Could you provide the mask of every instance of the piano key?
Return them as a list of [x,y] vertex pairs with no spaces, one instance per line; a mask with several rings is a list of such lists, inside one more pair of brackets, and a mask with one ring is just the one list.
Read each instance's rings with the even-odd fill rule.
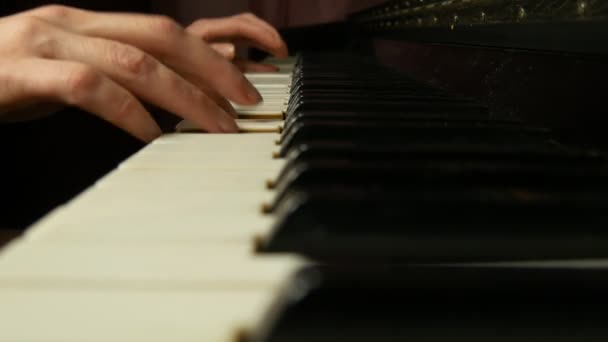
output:
[[[528,127],[507,116],[499,116],[469,99],[449,96],[442,91],[351,57],[313,67],[299,60],[297,65],[284,65],[285,74],[246,75],[264,95],[265,103],[255,106],[234,106],[242,113],[239,124],[258,130],[274,130],[285,117],[283,133],[218,134],[170,134],[149,145],[87,191],[32,226],[20,241],[0,258],[0,317],[7,317],[10,310],[21,309],[15,320],[19,328],[0,332],[0,340],[13,341],[15,336],[32,341],[80,341],[100,329],[98,322],[113,330],[95,335],[100,340],[190,340],[221,341],[238,339],[256,342],[276,341],[277,336],[265,334],[276,320],[278,307],[287,312],[308,299],[306,291],[323,285],[324,271],[313,269],[312,284],[291,275],[309,261],[296,257],[284,258],[284,253],[306,255],[352,266],[362,282],[353,277],[342,283],[348,296],[335,296],[349,304],[368,295],[355,290],[368,286],[371,280],[397,286],[399,290],[376,286],[369,292],[380,308],[409,289],[399,277],[375,277],[360,266],[379,262],[383,270],[393,262],[442,262],[507,260],[501,266],[513,264],[514,260],[597,257],[605,257],[603,187],[600,174],[604,159],[596,154],[550,148],[550,131]],[[353,321],[359,330],[349,335],[332,335],[341,316],[331,318],[331,329],[317,330],[335,310],[320,311],[285,335],[278,335],[279,341],[370,339],[366,332],[388,332],[401,311],[378,317],[372,309],[363,321]],[[308,166],[315,172],[287,183],[271,193],[263,182],[300,165]],[[514,187],[490,182],[502,174],[489,167],[498,160],[506,183],[545,184],[545,188]],[[537,158],[540,171],[571,163],[571,168],[553,173],[532,172],[519,166]],[[23,332],[26,322],[48,319],[40,332]],[[461,177],[468,170],[487,172],[482,179]],[[275,213],[263,214],[260,206],[277,201]],[[126,305],[129,309],[106,321],[112,309]],[[263,109],[277,112],[272,120],[255,112]],[[453,284],[460,274],[440,280],[441,285]],[[354,310],[352,306],[330,301],[337,309]],[[419,285],[425,283],[410,272],[408,280]],[[463,155],[472,167],[454,162]],[[438,174],[452,171],[456,176],[441,179]],[[272,158],[280,150],[287,160]],[[383,329],[363,331],[372,324]],[[189,331],[170,335],[175,328]],[[67,331],[73,320],[78,329]],[[32,318],[23,310],[36,310]],[[416,317],[421,324],[430,316]],[[407,302],[395,301],[410,309]],[[283,147],[274,143],[281,138]]]
[[0,340],[11,341],[46,342],[50,341],[77,342],[87,341],[92,342],[122,341],[139,342],[163,342],[170,341],[193,342],[207,341],[214,342],[233,342],[247,330],[254,330],[264,325],[263,321],[278,304],[277,293],[273,291],[259,290],[237,291],[168,291],[163,289],[147,291],[109,291],[105,289],[69,287],[65,289],[44,288],[40,289],[20,288],[4,288],[0,290],[0,317],[5,324],[0,332]]
[[277,135],[272,134],[252,133],[250,134],[222,134],[218,135],[184,134],[173,134],[165,135],[121,164],[119,168],[168,168],[225,169],[255,169],[266,168],[271,173],[282,165],[282,161],[269,162],[269,158],[278,148],[275,143]]
[[[273,119],[237,119],[236,121],[238,126],[241,133],[280,133],[281,129],[283,120]],[[191,122],[187,120],[182,120],[176,127],[177,132],[197,132],[201,130]]]
[[[262,215],[260,209],[261,203],[269,200],[270,194],[262,188],[264,183],[260,181],[260,191],[244,192],[240,190],[228,190],[217,187],[213,190],[200,191],[193,187],[154,189],[145,186],[133,188],[123,186],[93,189],[62,208],[32,227],[27,235],[36,238],[57,238],[119,241],[123,240],[158,241],[168,240],[175,241],[203,241],[213,239],[220,241],[234,241],[246,246],[250,244],[257,233],[269,230],[272,218]],[[120,195],[127,192],[131,195]]]
[[306,126],[335,126],[340,124],[345,125],[355,126],[363,130],[370,126],[393,126],[402,125],[435,126],[448,126],[473,127],[477,126],[486,127],[491,126],[526,130],[527,128],[519,123],[506,120],[499,120],[479,118],[475,119],[467,119],[456,114],[451,118],[423,118],[412,115],[401,115],[394,113],[396,115],[377,115],[376,117],[368,115],[355,116],[345,115],[328,116],[318,118],[301,116],[291,119],[291,116],[286,118],[282,135],[287,136],[291,134],[295,134],[295,131]]
[[[604,215],[606,199],[602,193],[571,194],[566,200],[560,192],[544,193],[475,189],[471,190],[442,188],[418,191],[374,192],[372,188],[357,192],[324,187],[314,191],[288,193],[276,209],[276,221],[270,235],[262,236],[258,240],[260,250],[268,252],[293,252],[324,260],[375,260],[399,260],[407,262],[431,262],[497,260],[527,260],[534,259],[607,257],[608,240],[603,232],[608,217]],[[554,215],[559,210],[562,215]]]
[[312,161],[296,161],[288,163],[275,180],[269,182],[279,195],[290,190],[303,190],[312,186],[320,187],[334,184],[353,188],[374,186],[380,188],[400,188],[404,190],[416,188],[469,187],[517,188],[522,190],[559,189],[565,191],[574,187],[581,189],[603,189],[608,187],[607,168],[596,163],[573,165],[564,160],[544,161],[491,158],[469,159],[465,157],[453,159],[423,158],[412,158],[375,160],[339,159]]
[[[578,341],[582,333],[588,341],[601,341],[606,339],[608,330],[603,323],[606,309],[603,293],[607,282],[606,269],[536,268],[530,269],[462,267],[376,267],[363,265],[356,268],[316,267],[300,274],[301,287],[308,290],[285,308],[276,318],[269,333],[255,342],[285,341],[294,342],[313,340],[318,341],[411,341],[497,340],[506,341]],[[506,325],[510,328],[508,334],[498,334]]]
[[510,142],[521,143],[548,139],[548,130],[529,127],[521,128],[510,125],[492,124],[473,124],[430,122],[414,123],[401,123],[351,122],[347,121],[342,123],[334,122],[321,122],[313,124],[294,124],[288,134],[284,132],[281,139],[281,156],[287,155],[292,148],[314,141],[346,142],[372,145],[377,144],[391,144],[395,145],[411,143],[432,142],[463,142],[467,143]]
[[276,133],[280,133],[281,129],[283,120],[271,119],[250,119],[248,120],[237,120],[238,125],[241,132],[251,133],[255,132]]
[[[244,135],[167,135],[149,145],[75,199],[58,208],[28,229],[26,234],[2,252],[0,259],[0,319],[6,323],[0,334],[2,341],[196,341],[233,341],[245,334],[255,336],[282,301],[284,291],[292,292],[293,286],[288,286],[293,273],[300,267],[301,259],[290,257],[266,257],[253,255],[253,236],[268,229],[272,220],[260,213],[259,206],[269,193],[264,187],[261,175],[277,173],[283,161],[272,162],[277,134],[253,134]],[[273,87],[267,98],[280,98],[271,94],[277,90],[286,91],[289,86]],[[229,173],[231,180],[217,181]],[[170,184],[179,179],[180,185]]]
[[244,109],[240,109],[237,113],[239,118],[244,119],[282,119],[285,114],[285,110],[284,107],[275,107],[269,106],[271,107],[264,108]]
[[291,73],[268,72],[270,73],[246,73],[244,74],[247,79],[254,84],[258,85],[261,84],[283,84],[288,86],[291,85],[292,77]]
[[321,110],[336,111],[340,110],[351,111],[359,110],[368,111],[383,111],[387,110],[408,111],[412,111],[447,112],[445,111],[461,112],[484,113],[488,108],[477,104],[459,103],[435,103],[432,101],[415,101],[403,102],[398,100],[388,101],[367,101],[364,99],[338,100],[330,100],[316,99],[314,100],[301,101],[292,105],[286,115],[290,116],[294,111]]
[[296,123],[304,120],[331,121],[343,120],[344,121],[378,121],[397,120],[426,122],[439,121],[467,121],[471,122],[478,121],[480,122],[487,121],[506,124],[510,123],[515,124],[520,123],[516,120],[492,115],[488,113],[460,113],[456,112],[434,113],[422,112],[400,111],[336,111],[321,110],[317,111],[294,111],[286,120],[286,126],[290,126]]
[[313,142],[300,145],[292,149],[285,159],[292,163],[299,161],[308,161],[334,159],[373,160],[390,160],[406,158],[443,158],[447,159],[458,158],[503,158],[564,161],[602,164],[606,159],[596,151],[571,148],[552,141],[539,142],[538,144],[521,144],[513,142],[509,144],[479,143],[445,143],[439,142],[415,143],[400,145],[371,146],[354,142],[317,142]]
[[56,287],[100,287],[112,289],[145,290],[163,289],[176,290],[200,290],[205,289],[216,290],[246,290],[265,289],[272,290],[286,283],[304,264],[304,260],[291,256],[255,256],[252,251],[239,245],[226,244],[222,245],[205,242],[177,243],[171,242],[162,242],[151,244],[144,244],[132,242],[114,243],[106,242],[38,241],[16,241],[4,250],[0,263],[0,287],[31,287],[38,288],[47,286]]

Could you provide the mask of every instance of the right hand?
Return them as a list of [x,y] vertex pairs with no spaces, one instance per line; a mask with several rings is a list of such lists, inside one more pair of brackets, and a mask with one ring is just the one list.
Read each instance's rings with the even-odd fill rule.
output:
[[59,102],[80,107],[110,122],[144,141],[150,141],[160,135],[161,131],[138,98],[164,108],[210,132],[234,132],[238,130],[234,120],[234,112],[226,98],[240,104],[252,105],[262,100],[260,95],[237,68],[197,37],[188,33],[170,18],[135,14],[99,13],[61,6],[46,6],[0,19],[0,97],[0,117],[30,106]]

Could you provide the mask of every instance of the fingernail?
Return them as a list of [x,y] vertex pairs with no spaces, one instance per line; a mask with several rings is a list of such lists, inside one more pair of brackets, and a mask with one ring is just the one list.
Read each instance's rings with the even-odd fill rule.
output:
[[240,130],[239,129],[233,117],[232,117],[227,113],[222,113],[224,114],[220,115],[219,121],[219,125],[223,133],[236,133]]

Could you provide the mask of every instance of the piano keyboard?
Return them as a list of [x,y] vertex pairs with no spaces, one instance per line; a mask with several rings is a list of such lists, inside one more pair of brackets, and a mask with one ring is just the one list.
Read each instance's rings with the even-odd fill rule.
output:
[[267,132],[269,125],[274,127],[270,132],[234,135],[178,134],[166,135],[149,145],[69,203],[55,210],[3,250],[0,259],[0,341],[53,341],[72,342],[95,341],[164,341],[236,341],[246,332],[250,335],[263,330],[264,324],[280,306],[283,297],[288,298],[293,291],[291,278],[305,261],[297,256],[258,256],[253,253],[254,236],[267,228],[272,220],[261,213],[260,205],[271,197],[262,180],[280,170],[282,161],[271,159],[290,88],[291,70],[280,74],[248,75],[264,95],[265,103],[253,108],[236,107],[241,116],[247,119],[240,122],[242,130]]
[[[236,108],[242,134],[211,135],[192,132],[197,129],[185,121],[178,126],[181,133],[165,135],[137,153],[75,199],[49,214],[1,252],[0,262],[0,341],[48,342],[145,341],[211,342],[338,341],[399,341],[430,333],[436,340],[447,341],[465,331],[468,337],[483,336],[476,328],[477,318],[462,316],[468,303],[456,300],[463,311],[447,310],[454,288],[472,298],[519,297],[522,308],[540,294],[526,289],[564,284],[572,289],[583,286],[571,279],[594,278],[580,293],[597,294],[608,282],[603,267],[606,254],[606,182],[604,158],[596,153],[566,147],[551,140],[547,130],[529,127],[509,117],[496,116],[474,101],[451,96],[353,57],[341,64],[327,63],[328,57],[311,55],[304,60],[276,61],[281,73],[247,75],[266,99],[258,106]],[[500,301],[484,323],[499,324],[510,301]],[[567,305],[574,303],[598,303],[546,295]],[[440,262],[444,267],[422,268],[404,264]],[[483,263],[503,260],[505,270]],[[457,318],[465,329],[447,328]],[[328,264],[346,264],[335,273]],[[458,266],[449,264],[465,261],[478,263]],[[538,325],[551,330],[551,321]],[[547,260],[573,259],[571,263]]]

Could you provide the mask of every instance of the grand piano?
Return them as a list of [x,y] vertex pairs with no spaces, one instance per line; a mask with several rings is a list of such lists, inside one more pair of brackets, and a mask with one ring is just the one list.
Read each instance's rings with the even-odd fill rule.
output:
[[608,7],[600,1],[399,1],[391,1],[350,15],[346,21],[284,31],[294,57],[284,61],[265,59],[279,67],[278,74],[247,74],[267,100],[261,106],[237,108],[242,134],[212,135],[198,132],[186,122],[133,155],[89,188],[29,227],[23,236],[6,246],[0,255],[0,341],[251,341],[606,341],[607,335],[605,294],[608,283],[608,181],[603,109]]

